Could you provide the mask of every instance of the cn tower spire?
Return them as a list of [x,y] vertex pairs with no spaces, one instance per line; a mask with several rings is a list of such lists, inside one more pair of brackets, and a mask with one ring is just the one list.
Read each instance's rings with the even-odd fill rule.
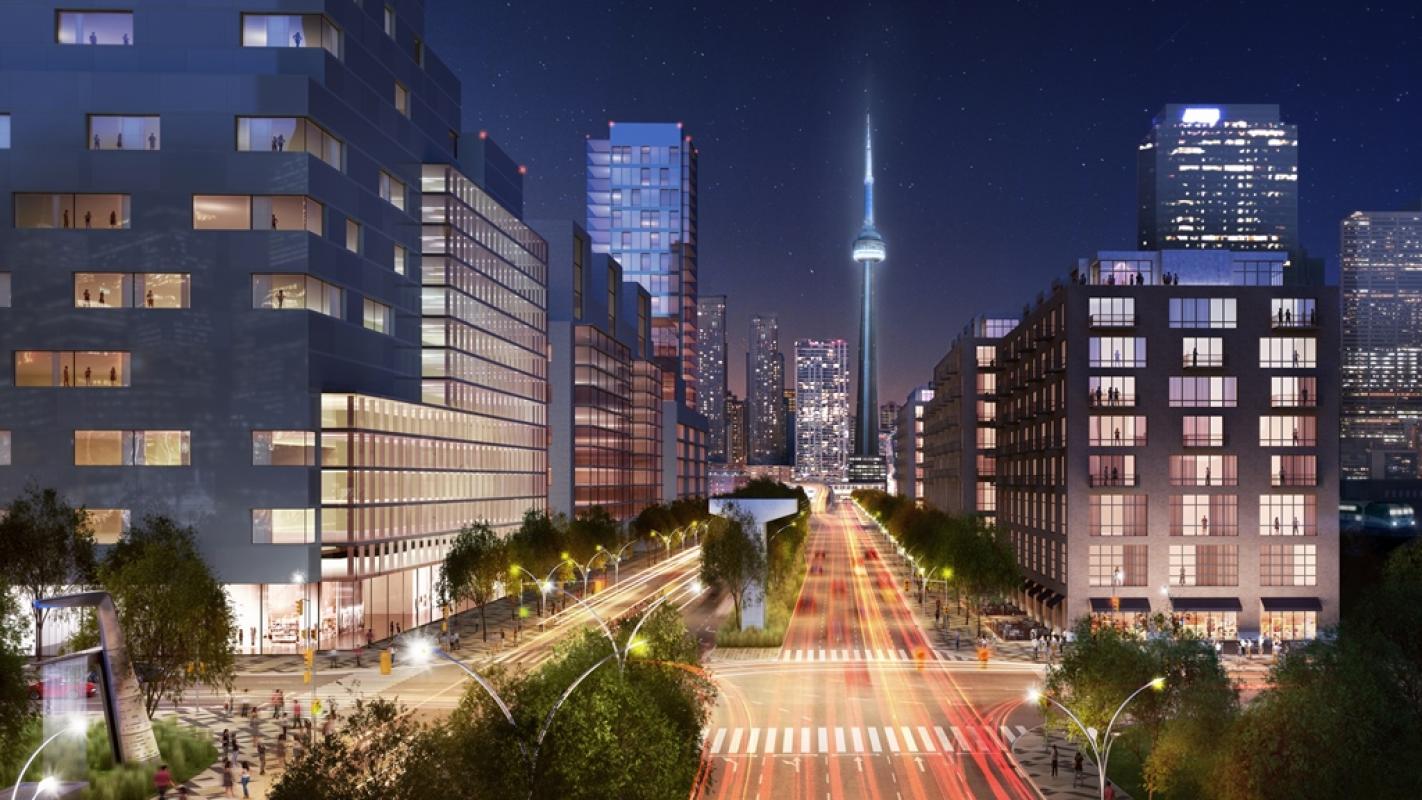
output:
[[873,164],[872,141],[872,130],[870,115],[866,112],[865,163],[865,175],[864,179],[865,195],[865,210],[864,221],[866,225],[872,226],[874,221],[873,194]]
[[874,274],[876,266],[886,259],[886,243],[874,223],[872,129],[870,116],[867,112],[864,146],[865,171],[864,178],[864,217],[862,226],[852,246],[852,257],[861,267],[862,283],[855,432],[853,456],[849,460],[849,479],[853,482],[883,482],[885,466],[879,450],[878,424],[877,362],[874,303]]

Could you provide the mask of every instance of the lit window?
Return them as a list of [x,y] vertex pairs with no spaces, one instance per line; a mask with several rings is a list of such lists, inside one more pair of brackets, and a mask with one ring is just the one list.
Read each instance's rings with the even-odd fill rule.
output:
[[366,329],[385,334],[392,333],[392,311],[388,305],[366,298],[363,305],[363,324]]
[[237,150],[241,152],[306,152],[318,158],[338,170],[344,170],[344,147],[341,141],[317,124],[304,118],[286,117],[239,117],[237,128]]
[[1260,368],[1312,368],[1317,366],[1316,339],[1309,337],[1265,337],[1260,339]]
[[1224,422],[1222,416],[1184,416],[1183,421],[1183,429],[1182,444],[1186,447],[1219,447],[1224,445]]
[[1147,418],[1143,416],[1093,416],[1088,419],[1089,446],[1144,446],[1147,441]]
[[1088,585],[1095,587],[1140,586],[1147,585],[1148,545],[1090,545],[1088,549]]
[[1276,298],[1271,301],[1271,312],[1270,319],[1272,327],[1277,328],[1304,327],[1314,327],[1316,323],[1316,300],[1312,298]]
[[315,466],[315,433],[311,431],[289,430],[254,430],[252,434],[253,454],[253,466]]
[[1238,499],[1236,495],[1213,494],[1192,494],[1188,495],[1172,495],[1170,499],[1170,536],[1238,536]]
[[1091,337],[1089,341],[1089,353],[1090,365],[1094,367],[1123,367],[1134,368],[1146,366],[1146,339],[1142,337]]
[[1198,328],[1231,329],[1237,327],[1237,301],[1233,298],[1170,298],[1169,303],[1169,327],[1174,328]]
[[103,509],[86,507],[84,511],[90,530],[94,537],[95,544],[102,545],[116,545],[128,529],[130,524],[130,511],[126,509]]
[[345,229],[345,246],[348,251],[359,254],[361,250],[362,233],[360,224],[353,220],[347,219]]
[[1237,403],[1237,379],[1233,376],[1191,376],[1187,377],[1171,376],[1169,380],[1169,406],[1174,407],[1235,407]]
[[394,8],[387,4],[384,9],[383,21],[384,31],[388,36],[394,38],[396,34],[396,16]]
[[0,149],[9,149],[11,146],[11,114],[0,114]]
[[15,387],[99,388],[123,388],[129,386],[129,374],[130,354],[126,352],[100,351],[15,351]]
[[12,305],[12,274],[9,272],[0,272],[0,308],[10,308]]
[[161,309],[181,309],[190,307],[190,275],[185,273],[74,273],[74,306],[78,308],[107,309],[138,308]]
[[74,435],[74,465],[82,466],[190,466],[190,431],[165,431],[75,430]]
[[1135,405],[1136,397],[1136,376],[1093,376],[1089,377],[1088,389],[1092,405],[1099,407],[1130,407]]
[[1296,446],[1311,447],[1316,445],[1316,418],[1311,416],[1262,416],[1259,421],[1260,437],[1260,446],[1270,447],[1275,446]]
[[1296,376],[1270,377],[1270,404],[1274,407],[1315,407],[1318,401],[1317,386],[1317,378]]
[[1313,455],[1271,455],[1270,479],[1273,486],[1317,486],[1317,457]]
[[1317,545],[1305,545],[1265,544],[1260,547],[1260,583],[1264,586],[1315,586],[1317,579]]
[[380,197],[401,210],[406,210],[406,188],[405,184],[388,173],[382,170],[379,174],[379,191]]
[[0,430],[0,466],[7,466],[12,464],[12,433],[8,430]]
[[1134,298],[1126,297],[1093,298],[1088,299],[1089,324],[1094,327],[1126,327],[1135,325],[1135,313]]
[[161,146],[161,125],[159,116],[89,115],[88,140],[91,150],[119,150],[158,151]]
[[394,271],[398,274],[405,275],[407,268],[407,250],[403,245],[395,244],[393,250],[392,266]]
[[1238,481],[1237,455],[1170,455],[1169,462],[1171,484],[1178,486],[1236,486]]
[[255,47],[323,48],[336,58],[341,58],[341,37],[339,29],[321,15],[315,14],[242,14],[242,47]]
[[132,13],[111,11],[61,11],[57,13],[56,43],[68,45],[132,45],[134,32]]
[[1223,339],[1219,337],[1187,337],[1182,338],[1182,360],[1183,366],[1188,368],[1207,367],[1218,367],[1223,365],[1224,358],[1223,347]]
[[406,87],[397,81],[394,85],[393,100],[395,108],[403,115],[408,117],[410,116],[409,93]]
[[1172,586],[1238,586],[1238,545],[1172,545],[1169,549],[1169,581]]
[[336,318],[343,318],[343,302],[344,294],[342,289],[311,276],[303,274],[254,274],[252,278],[253,296],[253,308],[279,310],[309,310]]
[[1259,534],[1266,536],[1317,536],[1317,499],[1314,495],[1291,494],[1261,495],[1259,499]]
[[1146,495],[1121,495],[1104,494],[1090,496],[1088,534],[1095,536],[1145,536],[1148,532],[1148,499]]
[[295,509],[252,509],[252,542],[256,544],[305,544],[314,542],[315,522],[315,509],[307,508]]
[[195,230],[255,230],[306,231],[319,235],[323,232],[323,205],[311,198],[300,196],[193,195],[193,225]]
[[52,194],[18,193],[14,195],[15,227],[23,229],[65,229],[106,230],[128,229],[130,225],[130,196],[121,194]]

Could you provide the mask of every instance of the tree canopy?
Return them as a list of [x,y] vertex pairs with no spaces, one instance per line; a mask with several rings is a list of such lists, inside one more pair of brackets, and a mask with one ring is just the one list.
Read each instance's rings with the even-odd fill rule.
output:
[[484,642],[489,638],[485,606],[493,600],[499,584],[506,579],[509,566],[509,548],[506,542],[484,522],[464,526],[456,536],[441,565],[438,591],[442,605],[449,606],[468,601],[477,605],[480,617],[480,626]]
[[763,593],[767,576],[767,558],[762,536],[755,529],[753,520],[743,515],[717,520],[702,540],[700,575],[705,584],[719,586],[731,595],[734,605],[736,625],[741,624],[741,615],[746,604],[755,600],[757,593]]
[[29,602],[34,626],[34,654],[37,659],[42,655],[43,629],[52,611],[34,605],[33,601],[41,597],[66,593],[68,587],[92,581],[95,565],[94,540],[85,509],[72,507],[55,489],[40,489],[31,485],[10,503],[7,512],[0,521],[0,541],[6,546],[6,556],[0,563],[0,575]]

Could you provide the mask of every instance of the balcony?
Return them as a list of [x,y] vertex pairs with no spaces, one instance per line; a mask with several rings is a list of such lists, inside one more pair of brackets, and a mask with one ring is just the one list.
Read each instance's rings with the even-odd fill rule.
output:
[[1089,394],[1089,401],[1092,408],[1130,408],[1135,406],[1135,394],[1121,394],[1113,397],[1099,392],[1093,394]]
[[1088,322],[1090,328],[1128,328],[1136,326],[1136,315],[1122,313],[1120,314],[1101,314],[1089,315]]
[[1183,436],[1183,446],[1188,447],[1221,447],[1225,446],[1225,438],[1223,434],[1188,434]]
[[1315,310],[1310,309],[1307,315],[1301,313],[1297,318],[1288,310],[1277,312],[1270,316],[1271,328],[1276,330],[1287,329],[1297,330],[1302,329],[1308,330],[1317,328],[1317,315]]
[[1106,475],[1091,475],[1088,479],[1089,486],[1094,487],[1134,487],[1138,485],[1139,480],[1137,475],[1133,474],[1119,475],[1121,474],[1110,474]]
[[1182,366],[1187,369],[1196,368],[1219,368],[1224,366],[1225,362],[1223,353],[1217,354],[1187,353],[1182,356]]
[[1271,487],[1308,487],[1317,486],[1317,479],[1316,475],[1299,474],[1291,474],[1281,471],[1271,476]]

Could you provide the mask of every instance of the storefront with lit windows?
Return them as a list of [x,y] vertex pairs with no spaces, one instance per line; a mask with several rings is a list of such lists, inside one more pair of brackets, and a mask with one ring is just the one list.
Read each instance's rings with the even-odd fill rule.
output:
[[1239,617],[1242,607],[1237,598],[1193,598],[1171,597],[1172,616],[1185,631],[1191,632],[1203,639],[1222,642],[1235,642],[1239,637]]
[[1151,607],[1149,599],[1136,597],[1091,597],[1090,602],[1092,623],[1095,628],[1112,627],[1122,631],[1146,631],[1150,624]]
[[1322,607],[1319,598],[1308,597],[1304,598],[1261,598],[1261,636],[1276,642],[1314,639],[1317,635],[1318,620]]

